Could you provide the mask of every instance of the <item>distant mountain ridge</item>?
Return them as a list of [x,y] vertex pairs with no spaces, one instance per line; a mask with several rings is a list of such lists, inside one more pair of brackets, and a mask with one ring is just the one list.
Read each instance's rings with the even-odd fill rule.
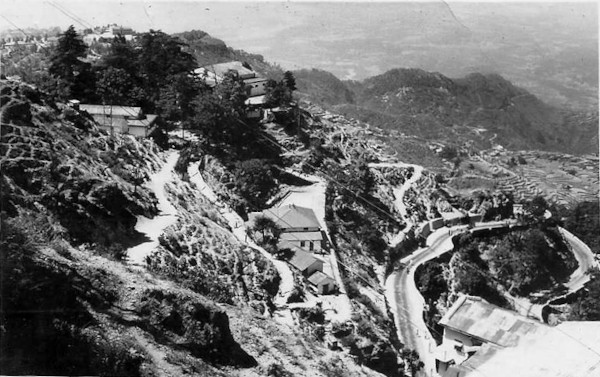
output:
[[[451,79],[439,73],[428,72],[420,69],[404,69],[400,68],[360,81],[346,81],[336,80],[320,71],[297,71],[299,91],[303,96],[330,107],[334,110],[380,127],[444,142],[461,144],[471,142],[478,148],[488,148],[496,144],[512,149],[536,149],[581,154],[598,152],[598,111],[586,113],[560,109],[546,104],[527,91],[516,86],[498,74],[471,74],[463,78]],[[324,83],[322,77],[328,77]]]

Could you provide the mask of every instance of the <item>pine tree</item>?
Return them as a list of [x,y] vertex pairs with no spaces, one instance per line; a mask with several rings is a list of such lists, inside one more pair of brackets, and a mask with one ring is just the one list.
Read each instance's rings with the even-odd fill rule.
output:
[[67,88],[67,95],[81,98],[85,94],[93,91],[94,81],[92,77],[89,63],[86,63],[79,59],[86,57],[87,47],[79,37],[72,24],[59,39],[58,42],[50,59],[51,63],[48,72],[59,79],[63,85]]
[[287,88],[291,91],[293,91],[297,89],[296,85],[296,81],[294,76],[292,72],[291,71],[287,71],[284,73],[284,77],[283,80]]
[[80,58],[85,57],[87,48],[76,32],[72,24],[59,39],[57,45],[51,58],[51,64],[49,68],[49,73],[64,80],[73,81],[76,74],[83,64],[79,59]]

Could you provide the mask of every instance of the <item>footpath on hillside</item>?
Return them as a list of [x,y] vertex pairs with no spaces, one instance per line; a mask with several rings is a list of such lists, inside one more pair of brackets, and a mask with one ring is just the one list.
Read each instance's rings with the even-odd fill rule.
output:
[[278,294],[274,299],[274,304],[278,307],[285,307],[287,304],[287,300],[294,287],[294,280],[293,275],[288,265],[284,262],[278,260],[271,254],[251,240],[247,235],[247,229],[243,220],[236,212],[220,200],[216,194],[203,178],[199,170],[200,162],[194,162],[188,166],[188,175],[190,180],[197,188],[203,196],[204,196],[218,208],[219,212],[227,222],[232,232],[239,242],[252,248],[257,250],[273,263],[281,278]]
[[159,244],[158,240],[164,229],[176,223],[178,217],[177,211],[168,199],[165,189],[165,184],[173,179],[175,165],[179,157],[179,152],[175,151],[169,151],[167,155],[166,162],[160,170],[151,176],[149,181],[146,185],[154,194],[158,200],[158,214],[152,218],[148,218],[144,216],[138,216],[136,221],[135,230],[145,235],[148,240],[133,247],[129,248],[126,252],[128,263],[137,267],[145,267],[145,259]]

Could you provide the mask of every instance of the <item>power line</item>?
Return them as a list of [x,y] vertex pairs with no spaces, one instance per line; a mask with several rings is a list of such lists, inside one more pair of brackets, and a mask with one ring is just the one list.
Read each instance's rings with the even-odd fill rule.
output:
[[[342,189],[347,191],[354,196],[370,206],[381,213],[390,218],[395,222],[398,222],[398,219],[392,214],[388,211],[379,207],[368,199],[361,195],[352,191],[342,183],[340,182],[324,171],[308,162],[305,162],[305,164],[314,170],[320,173],[325,179],[333,182],[337,184]],[[269,142],[274,144],[287,152],[293,154],[293,151],[280,144],[275,141],[265,137],[264,135],[258,134],[258,136]],[[251,129],[255,128],[240,119],[235,119],[240,123]]]
[[93,28],[93,26],[85,21],[85,20],[79,17],[73,13],[60,6],[55,2],[49,1],[45,2],[47,3],[65,15],[78,23],[85,28]]

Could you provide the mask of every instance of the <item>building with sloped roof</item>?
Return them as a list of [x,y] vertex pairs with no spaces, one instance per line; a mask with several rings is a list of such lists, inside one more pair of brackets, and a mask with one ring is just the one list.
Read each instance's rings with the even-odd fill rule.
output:
[[267,91],[267,87],[268,79],[261,76],[251,68],[248,64],[237,61],[231,61],[229,62],[209,65],[198,68],[194,71],[208,86],[214,87],[224,80],[225,76],[228,72],[232,72],[236,75],[243,81],[248,99],[246,103],[248,110],[246,115],[250,118],[260,118],[262,115],[262,108],[265,103],[265,95]]
[[553,327],[489,303],[481,298],[462,295],[452,306],[439,322],[444,327],[443,342],[435,350],[438,375],[445,377],[467,376],[480,377],[503,377],[508,376],[531,377],[561,377],[600,376],[600,322],[565,322]]
[[249,214],[249,220],[252,224],[256,218],[260,216],[265,216],[273,220],[282,231],[280,238],[279,248],[289,248],[293,249],[298,248],[308,251],[318,252],[323,249],[323,237],[319,222],[313,210],[309,208],[292,205],[271,208],[260,212],[254,212]]
[[83,104],[75,104],[74,107],[80,111],[86,111],[94,119],[101,129],[105,130],[111,133],[116,133],[129,134],[141,137],[148,137],[155,129],[158,116],[153,114],[144,114],[140,107],[113,105]]
[[324,262],[322,260],[311,253],[296,249],[297,250],[293,250],[293,255],[289,262],[292,266],[299,270],[306,278],[310,276],[317,271],[321,271],[322,273]]
[[317,290],[317,293],[322,295],[331,293],[335,290],[336,286],[335,280],[331,277],[324,273],[320,271],[315,271],[308,279],[309,283]]

